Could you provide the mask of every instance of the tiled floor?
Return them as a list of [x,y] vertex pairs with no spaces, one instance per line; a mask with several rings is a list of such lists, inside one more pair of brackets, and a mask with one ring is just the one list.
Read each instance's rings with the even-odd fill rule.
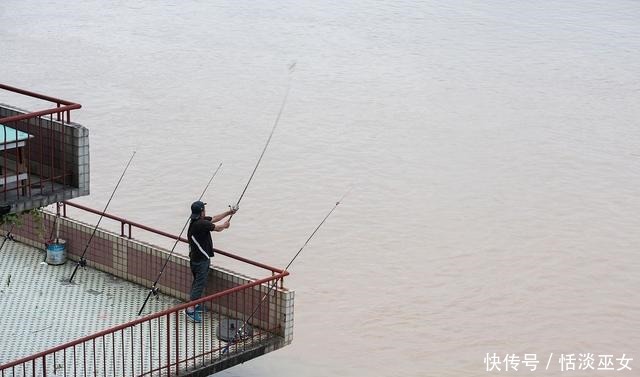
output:
[[[44,263],[45,252],[17,242],[7,241],[0,252],[0,364],[33,354],[61,344],[137,318],[137,313],[147,294],[148,289],[90,268],[79,270],[72,284],[67,282],[75,266],[75,262],[69,261],[63,265],[55,266]],[[145,314],[169,308],[181,302],[165,295],[159,295],[158,299],[150,299],[145,308]]]
[[[62,344],[138,318],[137,313],[148,292],[148,288],[139,286],[93,269],[79,269],[72,284],[68,282],[76,263],[72,261],[58,267],[44,263],[45,252],[17,242],[7,241],[0,252],[0,365],[49,349]],[[176,374],[175,366],[168,370],[164,366],[180,359],[180,374],[228,357],[235,357],[271,340],[269,333],[259,332],[252,338],[233,345],[227,354],[220,352],[226,344],[216,338],[218,325],[225,317],[217,313],[207,313],[202,324],[194,324],[188,320],[182,311],[131,327],[114,334],[48,355],[46,359],[47,375],[69,374],[99,376],[132,376],[144,373],[161,376]],[[43,362],[41,358],[36,364],[31,363],[8,369],[2,376],[43,375]],[[158,299],[151,298],[144,309],[146,314],[170,308],[182,302],[164,295],[159,295]],[[204,355],[197,358],[184,355]]]

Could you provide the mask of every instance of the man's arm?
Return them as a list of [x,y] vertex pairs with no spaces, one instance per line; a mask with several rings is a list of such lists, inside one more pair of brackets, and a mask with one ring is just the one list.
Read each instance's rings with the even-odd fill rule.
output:
[[230,227],[230,223],[228,220],[220,224],[214,224],[214,228],[213,231],[220,232]]
[[218,222],[224,219],[224,218],[233,214],[237,212],[232,209],[229,210],[219,214],[212,217],[210,221],[214,223]]

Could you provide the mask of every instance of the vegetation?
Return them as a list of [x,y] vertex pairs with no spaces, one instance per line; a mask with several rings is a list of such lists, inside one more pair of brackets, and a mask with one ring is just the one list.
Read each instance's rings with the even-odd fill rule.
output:
[[41,208],[34,208],[32,209],[26,210],[19,213],[10,213],[0,216],[0,226],[7,224],[20,227],[23,223],[24,217],[30,215],[34,223],[34,226],[40,236],[44,239],[45,235],[44,222],[44,214]]

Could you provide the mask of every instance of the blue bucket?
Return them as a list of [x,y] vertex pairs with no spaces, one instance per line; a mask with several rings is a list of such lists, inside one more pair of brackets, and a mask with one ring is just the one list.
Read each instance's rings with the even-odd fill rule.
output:
[[53,265],[61,265],[65,263],[67,259],[66,252],[66,241],[59,239],[58,242],[48,244],[46,250],[47,255],[46,256],[46,263]]

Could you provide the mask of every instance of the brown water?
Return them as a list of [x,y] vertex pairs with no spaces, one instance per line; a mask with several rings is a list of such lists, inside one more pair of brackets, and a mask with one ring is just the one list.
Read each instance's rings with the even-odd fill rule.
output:
[[[285,266],[337,199],[352,185],[352,191],[293,265],[287,284],[297,291],[295,339],[291,346],[220,374],[224,376],[454,376],[507,375],[503,372],[485,372],[485,354],[536,354],[540,364],[536,372],[521,371],[512,375],[559,376],[559,354],[588,353],[598,354],[632,357],[631,370],[610,375],[636,375],[640,367],[639,287],[640,203],[640,3],[633,1],[530,2],[498,1],[358,2],[258,1],[249,3],[188,1],[46,2],[3,0],[0,6],[0,82],[82,103],[73,119],[91,128],[91,196],[76,201],[102,209],[133,149],[138,153],[108,211],[178,234],[194,201],[220,161],[225,165],[205,197],[211,211],[224,208],[238,198],[266,140],[289,82],[292,90],[277,131],[229,231],[218,235],[217,246],[274,265]],[[579,371],[572,375],[608,375],[600,371]],[[143,235],[147,239],[170,246],[170,242]]]

